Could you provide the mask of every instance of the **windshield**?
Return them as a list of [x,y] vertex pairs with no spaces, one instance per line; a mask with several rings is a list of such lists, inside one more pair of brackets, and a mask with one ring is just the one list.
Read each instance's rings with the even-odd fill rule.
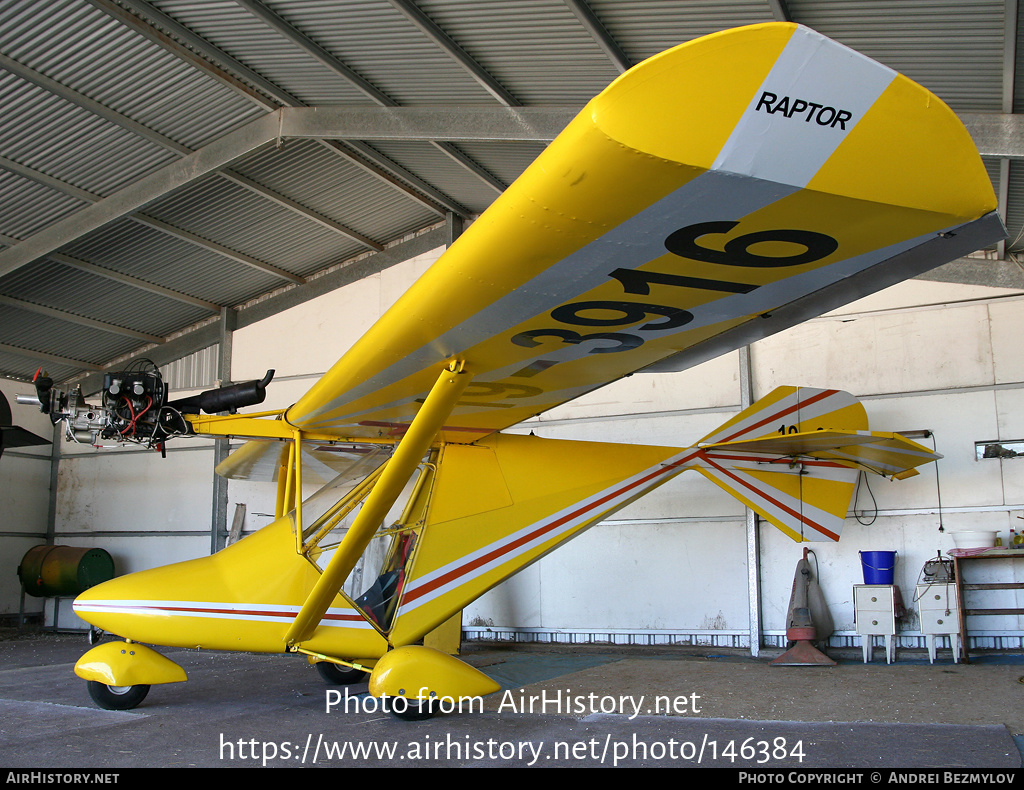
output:
[[[362,446],[356,447],[340,448],[332,459],[332,467],[339,472],[336,477],[303,502],[302,508],[303,532],[303,551],[320,544],[328,534],[343,525],[347,527],[362,501],[363,496],[369,491],[390,454],[390,448],[379,446]],[[351,496],[357,490],[367,489],[361,496]],[[352,507],[344,507],[351,501]]]
[[[390,627],[404,582],[405,573],[412,560],[418,530],[428,496],[433,466],[426,461],[418,467],[363,550],[356,565],[341,589],[383,631]],[[351,526],[386,465],[388,449],[368,453],[330,483],[303,503],[303,520],[309,525],[303,529],[301,552],[321,571],[325,569]]]

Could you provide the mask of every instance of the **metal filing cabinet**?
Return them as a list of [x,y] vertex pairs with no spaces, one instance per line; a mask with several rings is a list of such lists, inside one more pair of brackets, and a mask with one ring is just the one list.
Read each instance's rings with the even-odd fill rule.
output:
[[957,590],[955,582],[940,582],[936,583],[917,585],[915,597],[917,601],[920,621],[920,630],[925,634],[930,663],[934,663],[936,656],[936,637],[942,635],[949,636],[954,663],[958,662],[960,622],[959,624]]
[[856,632],[862,636],[863,659],[866,664],[870,660],[873,636],[885,636],[885,642],[887,663],[892,663],[894,659],[894,638],[896,631],[896,605],[894,585],[854,585],[854,596]]

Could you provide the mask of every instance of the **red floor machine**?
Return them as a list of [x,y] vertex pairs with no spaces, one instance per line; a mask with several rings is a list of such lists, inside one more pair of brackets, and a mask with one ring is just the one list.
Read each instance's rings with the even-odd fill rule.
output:
[[813,646],[811,642],[827,640],[834,631],[834,624],[820,588],[812,573],[808,557],[809,550],[804,548],[803,557],[797,564],[787,617],[787,640],[795,645],[771,662],[771,666],[836,666],[835,662]]

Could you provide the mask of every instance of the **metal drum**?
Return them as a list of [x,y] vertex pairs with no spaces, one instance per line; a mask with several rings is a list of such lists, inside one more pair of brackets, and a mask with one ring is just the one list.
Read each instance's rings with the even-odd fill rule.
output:
[[107,551],[97,548],[40,545],[32,548],[24,556],[18,568],[18,576],[25,594],[37,597],[73,597],[95,585],[114,577],[114,562]]

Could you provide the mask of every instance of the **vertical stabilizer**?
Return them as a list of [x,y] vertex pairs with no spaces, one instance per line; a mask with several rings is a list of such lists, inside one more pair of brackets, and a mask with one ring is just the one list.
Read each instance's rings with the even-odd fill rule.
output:
[[[830,458],[819,458],[802,451],[798,437],[810,433],[813,439],[839,430],[845,434],[868,430],[868,421],[864,407],[851,395],[843,391],[781,386],[726,423],[699,443],[700,452],[690,465],[796,541],[838,541],[859,474],[859,468]],[[776,440],[788,440],[785,450],[766,445]],[[758,441],[767,443],[763,450],[758,448]]]

